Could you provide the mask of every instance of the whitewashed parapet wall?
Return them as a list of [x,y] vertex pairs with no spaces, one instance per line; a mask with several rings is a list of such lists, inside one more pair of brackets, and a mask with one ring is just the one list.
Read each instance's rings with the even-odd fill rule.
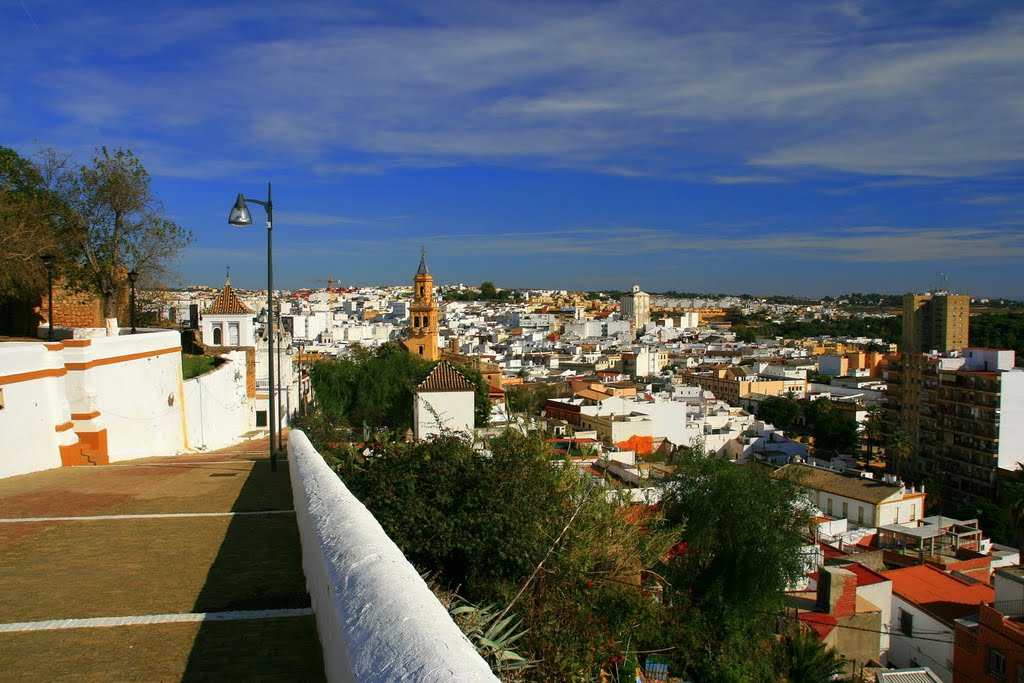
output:
[[300,431],[292,430],[288,442],[291,483],[302,548],[304,572],[316,616],[328,680],[333,682],[384,683],[498,681],[420,576],[366,508],[351,493]]
[[0,478],[68,465],[101,464],[141,456],[177,454],[188,447],[181,369],[180,335],[173,331],[158,331],[144,334],[68,339],[53,343],[15,342],[0,345]]
[[59,344],[23,343],[0,343],[0,478],[60,467],[62,463],[60,450],[78,442],[78,436],[72,431],[71,409],[64,396],[63,388],[66,374]]
[[236,443],[253,427],[252,399],[248,397],[246,389],[246,356],[244,351],[231,351],[222,355],[226,362],[209,372],[184,382],[184,397],[187,414],[188,436],[189,445],[194,449],[203,451],[220,448]]
[[70,403],[76,432],[89,433],[105,430],[107,453],[111,462],[144,456],[174,454],[187,447],[179,332],[160,331],[140,334],[65,341],[62,353],[67,371],[67,396]]

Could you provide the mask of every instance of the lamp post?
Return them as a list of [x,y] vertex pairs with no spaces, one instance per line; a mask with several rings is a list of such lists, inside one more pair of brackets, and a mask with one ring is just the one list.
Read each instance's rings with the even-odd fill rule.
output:
[[127,273],[130,285],[130,312],[131,334],[136,334],[136,315],[135,292],[135,287],[138,276],[138,273],[134,268]]
[[53,307],[52,295],[53,291],[52,282],[52,277],[54,265],[54,260],[52,256],[48,255],[43,255],[42,261],[47,271],[48,285],[48,327],[47,342],[54,342]]
[[267,214],[267,331],[268,353],[269,406],[268,423],[270,431],[269,451],[271,471],[276,471],[277,465],[275,446],[276,413],[275,404],[276,399],[274,370],[273,289],[272,234],[273,214],[271,183],[268,181],[268,193],[266,201],[245,198],[242,193],[238,194],[235,204],[229,215],[229,224],[241,227],[252,225],[252,216],[245,202],[250,201],[263,206]]

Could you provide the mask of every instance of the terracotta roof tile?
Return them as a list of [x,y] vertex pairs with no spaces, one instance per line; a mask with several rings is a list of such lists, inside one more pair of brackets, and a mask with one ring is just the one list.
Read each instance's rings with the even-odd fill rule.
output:
[[225,283],[224,287],[212,303],[205,313],[210,314],[238,314],[253,313],[252,309],[245,305],[233,291],[230,283]]
[[981,582],[970,583],[928,565],[918,565],[884,572],[883,576],[891,580],[893,594],[909,601],[923,608],[940,619],[950,623],[955,619],[977,613],[978,604],[994,601],[994,589],[991,585]]
[[417,388],[417,392],[456,392],[465,391],[474,392],[476,388],[474,384],[461,375],[452,364],[447,361],[440,361]]

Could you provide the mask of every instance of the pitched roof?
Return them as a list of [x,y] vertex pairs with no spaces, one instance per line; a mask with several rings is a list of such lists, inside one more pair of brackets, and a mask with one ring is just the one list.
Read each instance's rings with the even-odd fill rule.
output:
[[861,477],[846,475],[823,468],[799,464],[789,464],[772,473],[772,477],[788,479],[801,486],[877,505],[890,499],[899,499],[901,489],[899,486]]
[[253,311],[240,300],[233,290],[229,282],[226,282],[222,290],[215,299],[205,313],[210,314],[239,314],[252,313]]
[[917,605],[940,619],[950,623],[955,619],[977,613],[978,604],[991,602],[995,599],[993,586],[976,580],[965,580],[942,571],[929,565],[918,565],[882,572],[883,576],[891,580],[893,594]]
[[440,361],[417,388],[417,392],[460,392],[465,391],[474,392],[476,388],[474,384],[461,375],[449,361]]

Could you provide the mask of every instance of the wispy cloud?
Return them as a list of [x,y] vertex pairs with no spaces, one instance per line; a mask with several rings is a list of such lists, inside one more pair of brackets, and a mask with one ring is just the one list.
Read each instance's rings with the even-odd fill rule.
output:
[[514,257],[536,254],[541,242],[545,256],[630,256],[677,253],[682,259],[697,253],[745,263],[751,258],[784,257],[796,260],[810,258],[826,261],[864,263],[929,263],[954,259],[960,264],[1017,263],[1024,261],[1024,237],[1017,230],[967,227],[939,228],[912,228],[881,226],[861,226],[839,229],[825,229],[813,232],[773,231],[746,229],[691,231],[684,234],[672,230],[635,227],[615,227],[560,231],[557,236],[532,232],[484,233],[434,236],[430,241],[442,249],[463,254],[504,253]]
[[[1024,155],[1024,17],[1001,11],[959,22],[928,7],[912,23],[887,8],[844,2],[778,6],[762,21],[750,21],[760,3],[723,6],[699,1],[682,8],[651,2],[571,3],[439,3],[390,17],[376,7],[279,6],[268,2],[247,4],[244,13],[228,6],[107,15],[84,7],[72,18],[41,25],[67,52],[63,61],[41,60],[28,73],[41,87],[39,95],[70,119],[106,131],[137,132],[159,121],[176,144],[216,145],[234,152],[251,147],[330,173],[373,173],[402,156],[406,163],[487,162],[575,165],[617,175],[671,174],[686,170],[694,154],[733,166],[709,179],[720,184],[776,182],[794,169],[821,168],[853,173],[947,177],[975,176],[1019,165]],[[142,55],[161,64],[157,77],[142,80],[130,65]],[[346,149],[381,160],[339,165],[329,158]],[[43,44],[4,32],[26,55],[42,54]],[[253,18],[273,23],[277,30],[251,34]],[[248,42],[228,44],[213,37],[246,33]],[[164,61],[171,50],[189,58]]]

